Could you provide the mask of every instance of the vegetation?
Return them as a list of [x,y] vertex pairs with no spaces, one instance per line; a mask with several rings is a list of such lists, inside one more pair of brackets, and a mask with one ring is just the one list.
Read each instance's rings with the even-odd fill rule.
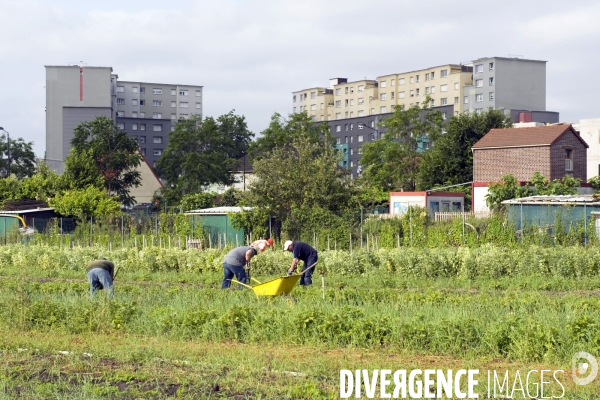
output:
[[32,148],[34,142],[26,142],[21,138],[8,140],[8,135],[4,132],[0,137],[0,175],[4,178],[8,178],[8,161],[10,155],[10,173],[18,179],[29,177],[35,173],[35,155]]

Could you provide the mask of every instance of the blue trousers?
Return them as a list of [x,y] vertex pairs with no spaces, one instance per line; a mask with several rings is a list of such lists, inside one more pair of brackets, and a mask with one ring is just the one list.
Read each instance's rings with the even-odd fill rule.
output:
[[[224,272],[224,277],[221,288],[225,289],[229,288],[231,284],[231,280],[235,275],[238,281],[242,283],[246,283],[247,277],[246,271],[243,266],[237,266],[229,264],[224,262],[223,264]],[[240,285],[238,285],[238,289],[241,289],[243,287]]]
[[106,270],[101,268],[94,268],[87,273],[88,278],[90,285],[90,296],[93,296],[96,291],[99,290],[105,289],[111,298],[112,298],[114,294],[114,290],[113,283],[110,273]]
[[[300,278],[300,285],[307,286],[311,285],[312,283],[312,275],[316,267],[317,266],[315,266],[303,274]],[[302,271],[304,271],[315,264],[318,260],[318,256],[314,255],[316,256],[309,258],[306,262],[305,261],[303,266]]]

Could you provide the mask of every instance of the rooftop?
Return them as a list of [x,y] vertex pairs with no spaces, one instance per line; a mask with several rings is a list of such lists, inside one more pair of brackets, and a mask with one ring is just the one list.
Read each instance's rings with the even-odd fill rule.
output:
[[570,124],[556,124],[538,127],[493,129],[476,143],[472,147],[472,149],[506,148],[513,147],[549,146],[561,136],[567,132],[572,132],[587,148],[589,147]]
[[539,196],[532,196],[502,201],[502,204],[524,204],[533,205],[531,204],[540,205],[567,205],[565,204],[574,205],[589,205],[600,206],[600,198],[596,197],[593,195],[543,195]]
[[184,214],[207,215],[218,214],[239,213],[243,210],[248,211],[252,209],[252,207],[229,207],[223,206],[225,207],[218,207],[203,209],[195,210],[191,210],[184,213]]

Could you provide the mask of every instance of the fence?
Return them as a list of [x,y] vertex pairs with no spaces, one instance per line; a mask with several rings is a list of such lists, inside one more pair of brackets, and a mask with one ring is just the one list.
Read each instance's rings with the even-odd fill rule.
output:
[[468,218],[472,217],[478,219],[484,218],[488,218],[492,217],[492,211],[478,211],[476,212],[436,212],[434,216],[434,221],[438,222],[441,221],[449,221],[456,218]]

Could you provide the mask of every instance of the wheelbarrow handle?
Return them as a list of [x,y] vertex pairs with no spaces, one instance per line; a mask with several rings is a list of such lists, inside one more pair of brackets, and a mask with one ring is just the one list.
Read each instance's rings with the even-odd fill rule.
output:
[[245,287],[252,289],[252,286],[250,286],[246,284],[240,282],[234,279],[231,279],[232,284],[233,283],[237,283]]
[[317,265],[318,261],[314,263],[314,264],[307,268],[299,274],[302,275],[308,271],[313,268]]

